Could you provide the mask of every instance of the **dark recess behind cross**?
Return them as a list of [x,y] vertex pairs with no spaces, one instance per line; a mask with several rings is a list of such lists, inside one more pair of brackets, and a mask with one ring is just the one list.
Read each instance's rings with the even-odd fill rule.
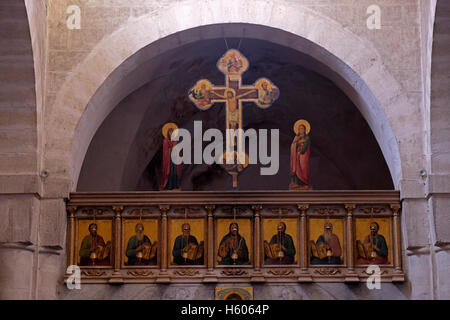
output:
[[[239,190],[286,190],[289,184],[289,161],[290,145],[294,136],[292,128],[297,119],[307,119],[311,124],[311,180],[314,190],[393,189],[392,179],[378,144],[366,122],[356,107],[336,85],[322,76],[304,67],[311,58],[294,50],[261,40],[243,39],[240,49],[249,60],[251,66],[243,76],[243,84],[251,84],[262,76],[270,79],[281,89],[280,97],[271,108],[263,110],[250,103],[244,104],[243,119],[244,129],[280,129],[280,166],[278,174],[271,176],[261,176],[259,165],[251,165],[239,178]],[[159,60],[164,62],[159,68],[158,76],[123,100],[105,120],[91,143],[81,173],[77,191],[115,191],[158,190],[162,150],[162,137],[160,127],[166,122],[171,121],[193,132],[193,120],[203,121],[203,129],[214,128],[225,129],[225,112],[223,104],[217,104],[207,111],[199,111],[187,98],[187,92],[198,79],[207,78],[216,85],[224,85],[224,76],[216,67],[216,62],[226,49],[223,39],[200,41],[174,50]],[[121,121],[122,130],[129,126],[139,126],[131,145],[122,145],[127,158],[122,170],[122,184],[111,188],[107,177],[92,179],[98,164],[97,155],[102,152],[108,152],[107,147],[121,142],[109,134],[119,119],[133,108],[146,108],[143,116],[136,121]],[[181,186],[183,190],[231,190],[231,177],[218,166],[196,165],[184,165]],[[237,47],[240,39],[227,39],[229,47]]]

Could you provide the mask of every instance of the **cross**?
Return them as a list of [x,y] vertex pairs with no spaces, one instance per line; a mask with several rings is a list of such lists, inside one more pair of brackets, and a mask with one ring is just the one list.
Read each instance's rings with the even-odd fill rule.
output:
[[[199,80],[189,91],[189,99],[202,111],[208,110],[214,103],[225,103],[226,111],[226,163],[234,163],[235,143],[233,138],[234,134],[233,130],[242,129],[242,102],[253,102],[259,107],[263,109],[269,108],[279,96],[279,90],[268,78],[260,78],[252,85],[242,85],[242,74],[249,68],[249,63],[246,57],[241,54],[238,50],[230,49],[221,57],[217,63],[217,67],[225,76],[225,86],[216,86],[206,79]],[[233,173],[226,171],[233,176],[233,187],[237,188],[237,173]],[[243,151],[239,150],[238,155],[239,163],[243,164]],[[243,135],[238,133],[239,145],[242,146]]]

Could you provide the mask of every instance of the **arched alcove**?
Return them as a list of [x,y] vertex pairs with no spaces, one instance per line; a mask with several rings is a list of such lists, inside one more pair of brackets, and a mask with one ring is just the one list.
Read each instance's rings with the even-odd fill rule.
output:
[[[290,145],[294,136],[292,126],[297,119],[307,119],[312,125],[311,179],[313,188],[320,190],[353,189],[392,189],[393,185],[388,168],[375,138],[359,110],[336,84],[324,76],[333,73],[329,68],[313,58],[296,50],[267,41],[247,38],[220,38],[199,41],[170,50],[143,63],[135,72],[135,76],[146,83],[122,100],[104,121],[92,141],[83,164],[77,191],[118,191],[157,190],[162,150],[161,128],[165,122],[174,122],[193,133],[193,121],[202,121],[203,129],[214,128],[225,129],[225,112],[222,104],[217,104],[208,111],[200,111],[187,99],[187,92],[198,79],[207,78],[217,85],[224,84],[224,77],[216,67],[216,62],[226,49],[228,45],[238,47],[250,62],[250,68],[243,76],[243,83],[250,84],[263,76],[271,79],[281,90],[281,97],[270,109],[262,110],[250,103],[244,105],[244,129],[280,129],[280,164],[278,174],[271,176],[259,176],[260,165],[252,165],[239,177],[241,190],[287,189],[289,184],[289,159]],[[219,166],[197,165],[184,165],[181,190],[229,190],[231,178]]]
[[[212,4],[203,1],[197,2],[185,1],[183,5],[174,6],[167,10],[160,10],[155,15],[147,16],[134,20],[101,41],[88,57],[74,69],[72,76],[66,81],[56,97],[55,104],[63,106],[50,115],[48,127],[53,129],[46,132],[46,146],[44,166],[53,166],[52,176],[46,180],[44,189],[55,190],[56,184],[61,193],[75,189],[84,158],[93,136],[105,118],[121,100],[146,82],[131,73],[145,61],[169,50],[195,41],[221,37],[229,37],[261,39],[287,46],[313,57],[331,70],[327,78],[340,85],[342,89],[358,108],[367,122],[379,144],[392,176],[395,188],[399,188],[402,174],[399,146],[396,141],[405,141],[412,136],[396,119],[401,120],[408,107],[407,99],[399,85],[382,64],[382,60],[370,42],[362,39],[334,21],[300,5],[281,1],[271,4],[274,10],[281,10],[287,14],[281,19],[274,17],[267,21],[259,12],[264,9],[252,3],[245,3],[252,10],[238,10],[231,20],[221,15],[205,15],[206,20],[194,15],[192,20],[182,19],[189,8],[206,9]],[[410,165],[414,162],[410,157],[411,149],[402,156]],[[234,8],[236,3],[219,2],[227,7]],[[97,72],[90,72],[94,66]]]

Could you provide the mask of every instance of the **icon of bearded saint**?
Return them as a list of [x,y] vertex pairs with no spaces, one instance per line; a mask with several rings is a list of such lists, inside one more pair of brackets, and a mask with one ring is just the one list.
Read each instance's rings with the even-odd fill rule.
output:
[[80,266],[105,266],[110,265],[111,241],[105,242],[102,236],[97,233],[98,227],[96,223],[91,223],[88,228],[90,234],[83,238],[80,248],[79,254],[80,258]]
[[332,265],[337,264],[342,264],[341,258],[342,252],[339,239],[337,235],[332,232],[333,228],[331,221],[324,224],[324,233],[320,235],[315,243],[312,239],[310,243],[311,251],[311,264],[319,265],[324,264],[328,264]]
[[156,240],[152,245],[150,238],[144,234],[144,226],[141,222],[135,225],[135,234],[129,239],[126,251],[126,255],[128,259],[127,265],[155,265],[157,261],[156,254],[158,242]]
[[364,241],[356,240],[357,248],[357,264],[370,264],[375,265],[384,264],[388,263],[388,248],[386,240],[383,235],[379,234],[379,230],[380,228],[378,222],[371,222],[369,227],[370,229],[370,234],[365,237]]
[[293,239],[289,234],[286,234],[286,225],[284,222],[280,221],[277,226],[277,233],[271,238],[270,242],[264,241],[265,264],[269,265],[272,264],[279,264],[284,265],[293,264],[294,262],[296,251]]
[[218,252],[218,256],[219,264],[224,265],[240,265],[249,263],[249,254],[245,239],[239,234],[239,228],[238,223],[234,222],[229,225],[229,233],[223,237],[220,243]]
[[204,260],[203,258],[204,252],[204,240],[199,243],[196,237],[190,234],[191,228],[189,223],[184,223],[182,226],[182,234],[176,237],[172,252],[174,264],[183,265],[194,265],[203,264]]

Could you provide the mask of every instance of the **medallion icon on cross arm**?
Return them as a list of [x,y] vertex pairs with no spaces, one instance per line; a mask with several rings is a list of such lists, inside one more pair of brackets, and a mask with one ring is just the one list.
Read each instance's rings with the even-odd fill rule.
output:
[[[189,99],[202,111],[208,110],[214,103],[225,103],[226,113],[226,149],[225,154],[226,164],[234,164],[234,160],[237,152],[237,159],[240,164],[248,163],[248,157],[242,149],[243,143],[243,131],[239,130],[236,136],[235,131],[243,128],[242,105],[243,102],[253,102],[260,108],[265,109],[270,107],[279,98],[279,90],[268,78],[260,78],[252,85],[242,85],[242,74],[248,69],[249,65],[247,58],[235,49],[230,49],[221,57],[217,63],[217,67],[225,76],[225,86],[216,86],[206,79],[199,80],[189,91]],[[233,189],[237,190],[237,175],[228,171],[225,166],[226,171],[233,177]]]

